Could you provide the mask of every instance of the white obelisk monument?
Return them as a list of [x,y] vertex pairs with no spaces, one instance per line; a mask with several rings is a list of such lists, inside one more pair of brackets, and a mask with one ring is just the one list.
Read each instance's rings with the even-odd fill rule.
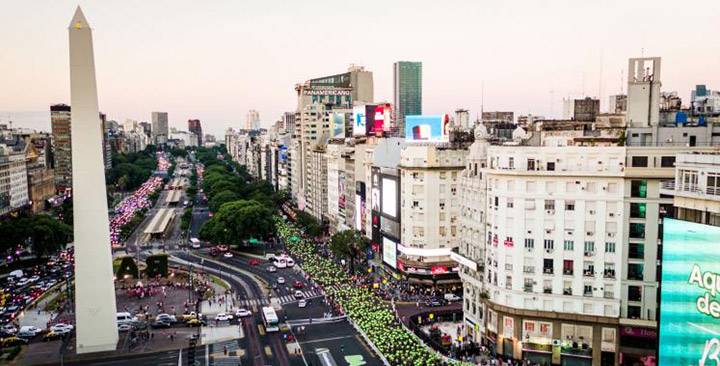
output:
[[74,218],[75,277],[77,353],[86,353],[115,350],[119,339],[116,321],[116,305],[112,266],[112,260],[102,145],[101,123],[99,117],[92,35],[92,31],[79,6],[69,26],[71,90],[71,127]]

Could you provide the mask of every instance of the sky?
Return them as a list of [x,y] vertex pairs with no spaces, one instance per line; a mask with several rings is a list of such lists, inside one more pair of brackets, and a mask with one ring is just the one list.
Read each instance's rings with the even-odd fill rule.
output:
[[720,48],[715,39],[720,0],[693,0],[682,4],[664,0],[600,1],[444,0],[341,1],[307,0],[128,0],[120,1],[98,0],[3,0],[0,9],[0,124],[13,120],[13,126],[50,130],[49,105],[70,101],[67,27],[77,5],[81,5],[94,33],[95,57],[100,108],[110,119],[148,121],[152,111],[168,111],[171,127],[187,130],[187,119],[200,118],[205,131],[221,137],[227,127],[244,128],[248,109],[258,109],[263,126],[269,126],[285,111],[296,110],[295,84],[309,79],[344,72],[350,64],[362,65],[374,73],[375,101],[392,101],[392,63],[399,60],[423,62],[423,113],[428,114],[450,113],[459,108],[469,109],[473,117],[481,110],[504,110],[561,118],[563,97],[601,96],[601,109],[606,110],[608,97],[626,88],[628,57],[661,56],[663,91],[677,91],[687,105],[695,84],[706,84],[709,89],[720,89]]

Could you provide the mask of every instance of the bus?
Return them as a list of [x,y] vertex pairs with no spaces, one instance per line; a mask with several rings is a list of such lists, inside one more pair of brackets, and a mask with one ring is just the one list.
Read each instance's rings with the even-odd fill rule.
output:
[[279,331],[278,318],[274,308],[270,307],[262,307],[262,313],[263,321],[265,328],[266,332],[274,332]]
[[337,366],[337,364],[334,359],[329,349],[325,348],[317,348],[319,349],[315,349],[315,353],[317,356],[318,360],[318,364],[322,366]]
[[280,269],[281,268],[285,268],[287,267],[287,263],[285,258],[277,257],[274,258],[273,264],[276,268]]

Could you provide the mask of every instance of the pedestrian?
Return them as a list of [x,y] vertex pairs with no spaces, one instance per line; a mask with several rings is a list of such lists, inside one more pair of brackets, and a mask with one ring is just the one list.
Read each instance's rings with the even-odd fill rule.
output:
[[228,352],[227,345],[225,345],[224,348],[224,355],[227,356]]

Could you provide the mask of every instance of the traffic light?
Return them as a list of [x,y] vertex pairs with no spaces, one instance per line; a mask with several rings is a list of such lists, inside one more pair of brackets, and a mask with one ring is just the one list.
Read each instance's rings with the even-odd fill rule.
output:
[[189,339],[188,356],[188,365],[195,365],[195,354],[196,348],[195,350],[196,343],[196,339],[197,338],[193,337]]

